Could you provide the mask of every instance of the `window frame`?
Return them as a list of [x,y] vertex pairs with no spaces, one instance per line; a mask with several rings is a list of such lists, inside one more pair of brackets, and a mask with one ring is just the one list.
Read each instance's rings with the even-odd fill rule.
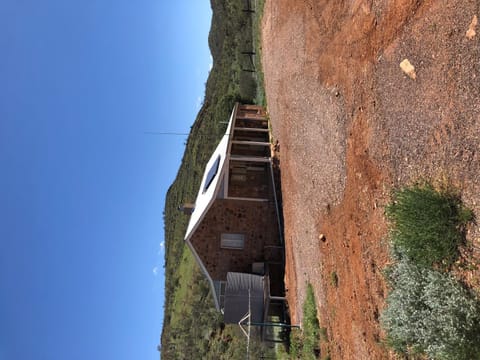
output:
[[204,188],[202,193],[208,192],[207,191],[212,183],[216,177],[218,173],[220,163],[221,159],[221,155],[218,155],[218,156],[212,165],[207,172]]
[[[243,250],[245,247],[245,243],[246,237],[244,233],[236,232],[237,233],[231,232],[222,232],[220,236],[220,246],[222,249],[233,250]],[[239,245],[235,245],[235,241],[239,243]],[[241,246],[240,244],[241,241]]]

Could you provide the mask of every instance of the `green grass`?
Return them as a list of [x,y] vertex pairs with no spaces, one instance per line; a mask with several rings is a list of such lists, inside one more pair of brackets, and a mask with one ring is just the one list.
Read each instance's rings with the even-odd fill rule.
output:
[[[207,359],[224,360],[244,360],[246,357],[247,339],[236,324],[226,325],[222,330],[217,332],[212,338],[210,342],[210,347]],[[258,338],[252,336],[250,340],[249,349],[250,359],[274,359],[275,357],[274,349],[266,346],[262,343],[258,341]],[[199,359],[198,355],[191,358],[192,359]]]
[[198,270],[190,250],[189,252],[186,248],[178,265],[178,269],[179,281],[173,296],[173,309],[171,317],[171,325],[176,326],[183,320],[185,308],[184,304],[186,299],[191,295],[192,286],[191,285],[194,280],[194,270]]
[[261,61],[262,55],[261,32],[261,24],[263,16],[264,10],[265,0],[256,0],[257,8],[255,13],[253,16],[253,23],[252,27],[253,35],[253,40],[254,48],[256,53],[255,60],[256,77],[257,87],[255,99],[255,103],[259,105],[266,106],[266,98],[264,82],[264,76],[263,69]]
[[467,222],[473,220],[473,213],[462,205],[457,195],[446,191],[437,191],[431,185],[425,184],[404,188],[394,193],[392,203],[386,207],[386,214],[392,225],[391,240],[394,246],[399,248],[409,258],[419,265],[428,266],[435,264],[447,266],[454,262],[458,255],[458,247],[464,240],[463,229]]
[[458,255],[458,247],[464,240],[463,230],[467,223],[474,219],[472,211],[464,207],[457,193],[450,190],[439,191],[427,184],[405,187],[394,194],[392,203],[387,206],[386,213],[391,223],[391,239],[392,257],[396,262],[383,272],[391,289],[386,301],[387,305],[381,316],[381,323],[387,334],[386,344],[394,350],[406,356],[417,355],[434,359],[455,360],[480,359],[480,304],[478,299],[458,281],[446,271]]
[[313,288],[310,283],[307,288],[307,295],[302,309],[303,311],[303,323],[301,329],[292,329],[290,336],[290,347],[289,351],[291,359],[317,359],[320,355],[320,337],[321,331],[317,314],[315,297],[313,292]]

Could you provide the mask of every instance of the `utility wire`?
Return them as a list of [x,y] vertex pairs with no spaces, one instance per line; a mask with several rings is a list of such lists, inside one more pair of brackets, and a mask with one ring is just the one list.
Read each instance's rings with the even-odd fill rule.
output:
[[144,134],[155,135],[165,135],[182,136],[187,136],[191,134],[187,133],[171,132],[161,132],[149,131],[145,131]]
[[[149,135],[174,136],[190,136],[190,133],[167,132],[165,132],[145,131],[144,134]],[[222,133],[220,134],[196,134],[195,137],[211,138],[212,139],[217,140],[221,138],[222,136],[227,135],[231,135],[228,133]]]

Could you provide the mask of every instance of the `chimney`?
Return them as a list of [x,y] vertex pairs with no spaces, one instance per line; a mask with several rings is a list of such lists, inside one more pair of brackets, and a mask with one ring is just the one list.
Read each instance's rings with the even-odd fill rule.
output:
[[195,206],[194,204],[190,203],[186,203],[184,204],[179,206],[178,209],[178,210],[182,212],[186,215],[190,215],[193,213]]

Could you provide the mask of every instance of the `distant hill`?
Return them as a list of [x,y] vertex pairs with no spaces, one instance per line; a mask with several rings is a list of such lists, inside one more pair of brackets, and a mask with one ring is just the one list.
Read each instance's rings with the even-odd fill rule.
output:
[[[164,212],[165,234],[165,265],[166,281],[163,331],[161,335],[161,358],[166,359],[198,359],[203,358],[226,359],[245,358],[245,341],[243,335],[239,335],[236,328],[225,328],[214,306],[210,293],[209,285],[183,242],[188,218],[177,210],[178,206],[186,202],[194,202],[196,197],[205,165],[226,128],[226,124],[235,102],[252,103],[264,101],[256,99],[258,94],[264,94],[255,80],[255,75],[241,69],[253,69],[254,65],[249,57],[241,52],[252,51],[259,43],[256,32],[262,11],[251,13],[243,11],[247,6],[248,1],[230,0],[210,0],[213,13],[212,22],[208,40],[213,59],[213,66],[206,83],[204,102],[191,128],[181,165],[175,180],[168,190]],[[263,5],[263,1],[256,1]]]

